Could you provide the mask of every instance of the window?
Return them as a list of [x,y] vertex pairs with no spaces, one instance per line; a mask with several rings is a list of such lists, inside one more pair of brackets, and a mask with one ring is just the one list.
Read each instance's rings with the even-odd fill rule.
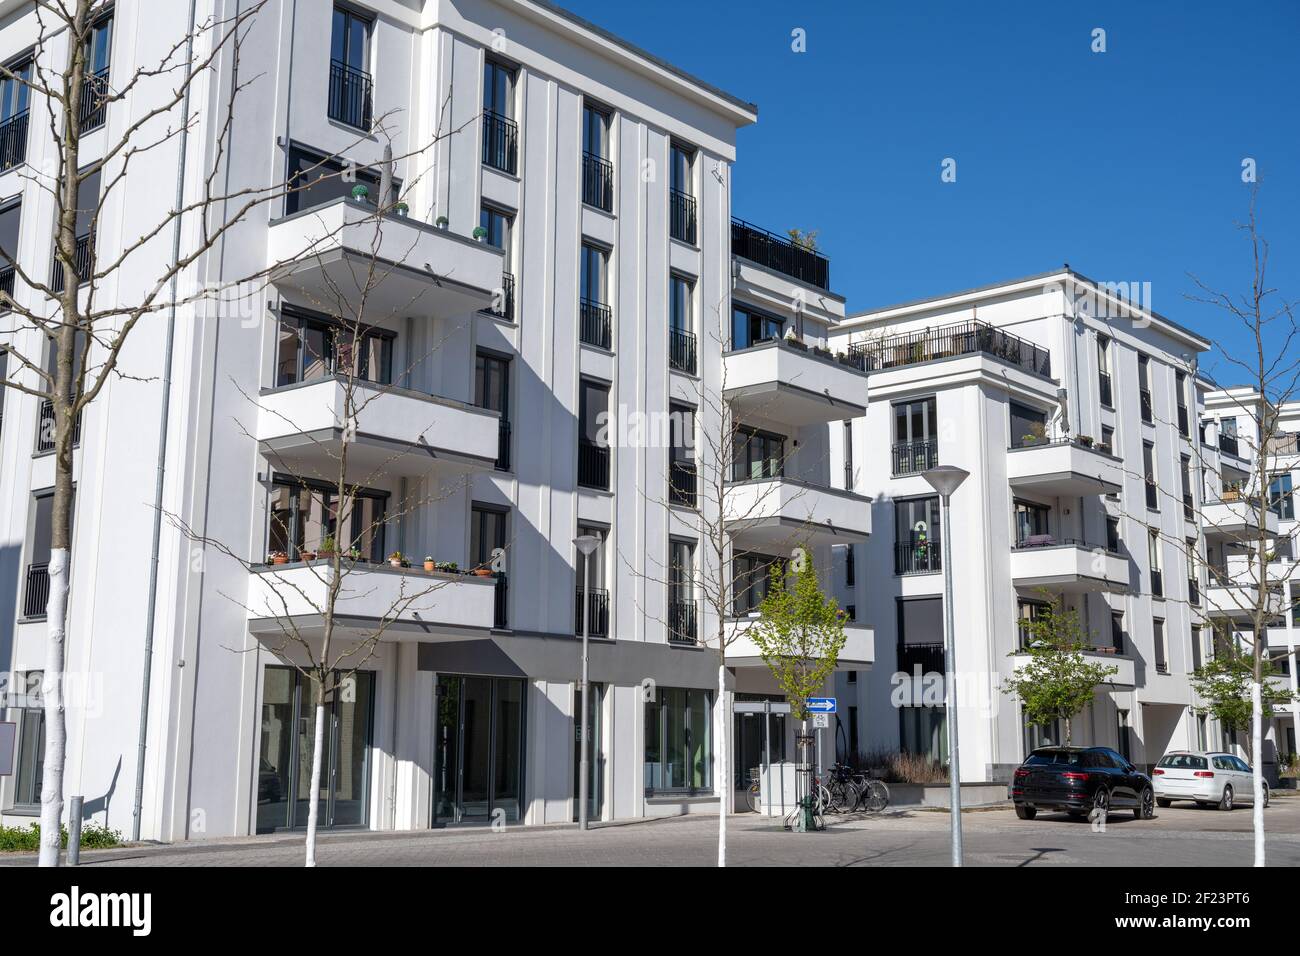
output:
[[737,429],[733,437],[731,480],[736,482],[777,478],[784,476],[785,437],[756,429],[742,427]]
[[697,605],[695,598],[695,542],[681,539],[671,539],[669,546],[668,614],[668,638],[671,643],[698,643]]
[[943,764],[948,763],[946,716],[944,707],[904,706],[899,708],[900,748],[902,752],[919,756],[929,762]]
[[579,315],[580,324],[579,333],[580,340],[584,343],[608,350],[611,346],[611,312],[608,303],[607,273],[609,252],[604,248],[584,242],[581,248],[580,264]]
[[[26,620],[44,619],[46,615],[46,607],[49,597],[49,576],[48,569],[52,548],[52,527],[54,494],[52,489],[33,492],[28,531],[29,546],[25,580],[22,618]],[[70,515],[69,528],[74,528],[74,515]]]
[[943,599],[938,597],[896,599],[897,648],[897,670],[914,675],[919,667],[921,673],[943,673],[945,669],[943,634]]
[[672,238],[694,245],[696,241],[696,203],[693,192],[694,150],[673,142],[670,151],[669,213],[670,217],[670,234]]
[[1192,490],[1190,474],[1190,456],[1180,456],[1180,476],[1184,518],[1188,521],[1195,521],[1195,505]]
[[1187,558],[1188,595],[1190,604],[1195,606],[1200,604],[1199,578],[1197,567],[1198,552],[1196,538],[1186,538],[1185,543],[1185,553]]
[[328,100],[328,114],[330,118],[368,132],[372,121],[372,80],[369,70],[369,56],[371,21],[349,8],[336,5],[333,12]]
[[1014,508],[1017,547],[1031,547],[1054,544],[1049,525],[1050,509],[1046,506],[1032,502],[1015,500]]
[[321,316],[313,316],[284,305],[281,311],[278,328],[276,388],[316,380],[335,375],[351,375],[357,380],[382,384],[392,384],[392,352],[395,333],[364,327],[358,336],[352,327]]
[[674,273],[670,277],[669,300],[669,358],[671,368],[694,375],[697,369],[696,342],[693,326],[693,307],[694,285],[692,280],[682,275]]
[[1116,457],[1119,457],[1115,441],[1115,428],[1103,425],[1101,428],[1101,442],[1098,449]]
[[853,429],[851,420],[844,420],[842,424],[843,432],[844,464],[844,489],[852,491],[856,484],[856,478],[854,464]]
[[1189,416],[1187,402],[1186,374],[1179,371],[1175,373],[1178,426],[1179,433],[1184,437],[1189,437]]
[[658,792],[711,792],[713,763],[711,732],[712,703],[711,694],[707,689],[656,688],[654,699],[646,703],[645,758],[645,791],[648,797]]
[[304,560],[304,555],[357,552],[358,556],[373,562],[382,562],[385,558],[385,527],[388,496],[386,492],[358,488],[350,490],[351,510],[347,527],[339,527],[339,516],[346,502],[339,499],[337,487],[322,481],[277,474],[272,480],[267,546],[268,557],[276,553],[284,553],[291,561]]
[[83,83],[79,120],[80,132],[85,133],[104,125],[106,113],[106,98],[109,92],[108,84],[113,22],[111,13],[94,24],[87,39],[85,54],[85,73]]
[[1151,591],[1154,596],[1162,597],[1164,593],[1163,585],[1161,553],[1162,549],[1158,530],[1150,529],[1148,534],[1149,546],[1149,561],[1151,581]]
[[1197,749],[1203,751],[1208,749],[1207,715],[1197,715]]
[[940,509],[938,496],[924,497],[895,501],[895,574],[903,574],[937,572],[941,570],[941,542]]
[[[378,202],[380,179],[373,170],[357,168],[353,182],[344,178],[346,167],[339,161],[307,148],[295,145],[290,147],[288,154],[288,190],[285,200],[285,214],[289,215],[343,198],[351,197],[354,186],[363,185]],[[392,194],[384,199],[385,204],[394,200],[400,193],[398,184],[394,181]]]
[[892,449],[892,474],[897,475],[919,473],[937,465],[937,404],[935,396],[923,399],[896,403],[892,406],[894,442]]
[[1143,355],[1139,355],[1138,360],[1139,392],[1142,422],[1153,423],[1153,411],[1150,381],[1149,358]]
[[1018,611],[1018,629],[1019,647],[1026,650],[1032,642],[1038,639],[1034,625],[1050,615],[1050,606],[1041,601],[1018,599],[1017,603]]
[[608,212],[613,210],[613,167],[610,161],[610,114],[602,108],[589,104],[584,104],[583,119],[583,202]]
[[845,545],[845,585],[850,588],[854,587],[856,583],[856,561],[855,554],[856,550],[854,545]]
[[696,504],[697,474],[694,452],[695,431],[694,410],[689,406],[673,403],[670,407],[669,423],[670,433],[669,466],[669,480],[670,502],[692,507]]
[[781,338],[783,334],[784,320],[778,317],[766,314],[740,303],[733,303],[733,312],[731,349],[735,351],[749,348],[762,342]]
[[1202,630],[1200,626],[1193,625],[1191,629],[1192,659],[1194,673],[1202,668],[1204,652]]
[[1015,402],[1009,402],[1011,448],[1018,448],[1041,444],[1047,442],[1047,417],[1044,412]]
[[484,65],[483,101],[484,129],[482,163],[512,175],[517,172],[517,153],[518,129],[513,120],[515,95],[514,91],[516,76],[514,69],[498,61],[486,59]]
[[28,124],[29,86],[25,83],[31,79],[32,61],[28,58],[21,61],[8,64],[6,68],[12,76],[0,77],[0,172],[19,166],[25,161]]
[[1121,543],[1119,518],[1108,515],[1105,520],[1106,524],[1106,547],[1109,552],[1117,554],[1120,553]]
[[1117,748],[1119,753],[1125,761],[1131,761],[1131,748],[1129,718],[1130,712],[1125,709],[1117,709]]
[[1113,408],[1113,402],[1110,357],[1110,347],[1111,341],[1107,336],[1097,334],[1097,356],[1099,376],[1099,399],[1102,406],[1109,408]]
[[1168,651],[1165,632],[1165,620],[1158,618],[1153,618],[1153,643],[1156,672],[1160,674],[1169,674]]
[[1118,653],[1123,653],[1125,648],[1124,631],[1124,616],[1122,612],[1111,611],[1111,638],[1112,648]]
[[1281,520],[1295,520],[1295,509],[1291,474],[1287,472],[1272,476],[1268,489],[1269,509],[1275,513]]
[[1146,506],[1151,511],[1159,511],[1159,503],[1154,444],[1150,442],[1143,442],[1143,459]]
[[[0,291],[11,298],[14,294],[16,272],[14,266],[17,254],[21,219],[21,201],[14,201],[0,207]],[[9,309],[8,301],[0,304],[0,310]],[[0,129],[0,151],[3,147],[3,129]]]
[[476,355],[474,403],[479,407],[494,410],[500,413],[498,453],[496,464],[498,470],[508,471],[510,467],[511,435],[509,390],[510,384],[510,359],[480,350]]
[[[94,254],[94,237],[98,218],[100,195],[100,172],[96,171],[81,181],[78,186],[75,232],[75,242],[72,265],[75,273],[82,283],[91,277]],[[66,282],[63,263],[58,256],[57,251],[52,255],[51,288],[56,292],[62,292]]]
[[594,536],[600,543],[590,556],[585,555],[579,550],[576,555],[575,580],[576,584],[575,605],[575,634],[581,635],[584,626],[583,597],[584,588],[588,588],[588,618],[590,622],[588,634],[602,638],[608,635],[608,604],[609,598],[606,582],[605,559],[604,553],[607,531],[602,527],[579,524],[577,530],[578,536]]
[[11,802],[12,809],[33,812],[39,808],[42,782],[45,745],[45,725],[42,690],[43,672],[13,673],[14,689],[9,695],[8,705],[16,710],[17,734],[17,755]]
[[512,239],[514,220],[513,214],[493,206],[485,204],[480,209],[480,226],[485,232],[484,239],[485,243],[503,251],[503,272],[501,296],[486,310],[502,318],[513,321],[514,317],[514,281],[512,261]]
[[578,485],[604,490],[609,488],[610,450],[605,436],[606,420],[608,415],[609,387],[594,381],[583,379],[579,386],[579,418]]
[[751,553],[733,559],[732,599],[733,613],[736,617],[744,616],[756,611],[769,591],[772,579],[776,575],[781,573],[783,566],[782,559],[771,556]]

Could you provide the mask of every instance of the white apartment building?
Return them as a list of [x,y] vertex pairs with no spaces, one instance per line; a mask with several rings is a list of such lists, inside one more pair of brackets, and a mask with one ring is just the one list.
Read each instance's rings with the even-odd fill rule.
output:
[[[93,244],[102,260],[171,209],[174,183],[192,200],[216,155],[232,84],[243,83],[221,172],[228,193],[297,178],[295,192],[251,212],[185,279],[222,288],[277,264],[269,281],[222,303],[179,306],[170,341],[166,313],[145,318],[129,340],[122,366],[80,422],[67,664],[70,681],[66,793],[84,795],[88,816],[130,833],[137,768],[143,766],[140,831],[145,839],[184,840],[304,826],[313,722],[300,650],[283,640],[284,618],[315,640],[325,582],[309,557],[329,546],[358,552],[339,622],[344,637],[365,632],[408,587],[441,586],[397,616],[349,691],[329,703],[321,826],[408,829],[496,819],[534,824],[574,819],[581,617],[592,631],[592,815],[605,820],[718,809],[716,735],[725,732],[743,751],[736,767],[752,766],[762,737],[751,716],[731,722],[731,700],[774,697],[773,680],[743,633],[729,650],[728,692],[718,701],[716,653],[701,645],[719,624],[699,592],[707,554],[691,500],[711,471],[677,430],[667,442],[623,440],[602,421],[673,412],[697,434],[716,427],[720,395],[744,424],[728,479],[736,516],[725,569],[761,586],[769,562],[802,543],[828,568],[832,543],[867,541],[874,513],[865,498],[833,483],[827,425],[866,413],[866,376],[825,349],[845,312],[821,256],[730,217],[736,129],[756,121],[756,109],[549,4],[532,0],[269,0],[245,35],[237,66],[227,50],[193,94],[203,107],[183,160],[177,138],[135,161],[127,184],[103,210]],[[16,774],[0,779],[0,820],[33,820],[39,799],[43,727],[39,698],[52,460],[38,437],[39,401],[6,389],[0,440],[0,661],[11,671],[4,716],[20,725]],[[50,258],[53,203],[24,173],[52,150],[35,98],[4,90],[0,245],[34,269]],[[93,68],[115,89],[200,22],[238,12],[228,0],[118,0],[96,27]],[[93,160],[161,91],[155,79],[83,120],[85,157]],[[366,512],[347,529],[332,520],[330,490],[318,481],[347,441]],[[20,67],[38,35],[30,3],[0,1],[0,56]],[[337,368],[350,361],[379,397],[353,429],[342,428]],[[386,145],[404,214],[374,216]],[[841,666],[867,669],[875,656],[870,628],[852,626]],[[577,534],[600,536],[584,608]],[[104,293],[128,298],[151,277],[126,270]],[[362,313],[363,341],[341,341],[337,316]],[[493,574],[426,574],[422,556]],[[44,355],[39,334],[20,331],[0,345]],[[161,473],[163,525],[153,561],[154,484]],[[750,603],[727,615],[728,634],[749,627]],[[383,281],[363,293],[357,279],[380,263]],[[279,604],[277,585],[300,589],[304,600]],[[792,747],[793,728],[776,721],[781,749]],[[149,247],[168,262],[170,230]],[[391,551],[414,557],[411,569],[388,565]]]
[[[1023,621],[1057,598],[1079,613],[1095,646],[1095,658],[1118,670],[1072,727],[1074,743],[1110,745],[1140,765],[1153,764],[1168,748],[1196,746],[1197,724],[1188,676],[1199,663],[1193,644],[1200,638],[1193,554],[1205,550],[1200,527],[1184,514],[1184,496],[1200,494],[1190,481],[1198,408],[1193,359],[1210,345],[1205,339],[1065,267],[1054,272],[853,315],[831,336],[836,348],[848,348],[869,375],[870,404],[866,416],[830,431],[837,475],[844,466],[853,489],[872,498],[873,535],[854,555],[852,575],[840,564],[836,587],[877,638],[877,666],[867,674],[839,674],[842,751],[901,750],[947,760],[942,689],[931,695],[894,676],[944,672],[941,541],[948,534],[952,549],[961,780],[1005,780],[1029,750],[1043,742],[1063,742],[1063,729],[1026,726],[1016,700],[1000,689],[1019,662]],[[938,499],[920,473],[935,464],[957,465],[971,473],[951,499],[951,527],[941,527]]]

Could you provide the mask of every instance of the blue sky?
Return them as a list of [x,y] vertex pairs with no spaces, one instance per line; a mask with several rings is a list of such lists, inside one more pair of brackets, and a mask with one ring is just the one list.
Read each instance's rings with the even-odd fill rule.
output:
[[[1251,281],[1248,246],[1234,225],[1246,216],[1248,192],[1240,177],[1243,157],[1255,158],[1261,181],[1260,219],[1271,246],[1271,285],[1300,300],[1300,5],[1293,0],[1244,4],[1127,2],[1029,3],[812,2],[659,0],[653,4],[559,0],[565,7],[759,107],[759,123],[740,132],[732,212],[771,230],[814,229],[831,261],[832,285],[855,311],[1054,269],[1064,262],[1097,281],[1150,281],[1154,309],[1242,353],[1249,343],[1219,311],[1183,298],[1194,290],[1189,271],[1217,288],[1246,293]],[[1205,356],[1204,368],[1225,381],[1239,377],[1218,356]],[[806,30],[807,53],[791,52],[791,30]],[[956,183],[940,182],[941,162],[956,159]],[[1105,29],[1106,53],[1092,53],[1092,30]]]

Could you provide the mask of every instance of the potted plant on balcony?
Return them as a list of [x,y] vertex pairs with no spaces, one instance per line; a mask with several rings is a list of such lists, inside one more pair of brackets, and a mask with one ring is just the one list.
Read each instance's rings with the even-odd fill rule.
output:
[[393,205],[394,212],[399,216],[403,218],[407,218],[409,211],[409,205],[404,201],[399,201]]
[[323,559],[332,558],[336,554],[337,546],[334,535],[327,535],[323,540],[317,553],[318,556]]
[[426,555],[423,562],[423,567],[426,572],[433,572],[436,568],[436,563],[431,556]]
[[351,547],[347,553],[349,559],[354,562],[365,562],[366,560],[362,555],[358,547]]
[[387,557],[391,567],[400,568],[403,566],[405,559],[400,551],[394,551]]
[[481,566],[474,568],[472,574],[479,576],[491,576],[493,573],[492,569],[488,566]]
[[369,190],[366,184],[358,183],[351,188],[351,198],[359,202],[366,202],[368,198]]
[[443,231],[447,230],[449,223],[448,217],[443,215],[437,217],[435,221],[435,227]]
[[436,570],[449,574],[455,574],[459,573],[458,563],[453,561],[451,562],[436,562]]
[[1045,427],[1042,423],[1034,422],[1029,427],[1029,431],[1021,436],[1021,440],[1022,446],[1030,446],[1039,444],[1043,442],[1045,438]]
[[1094,447],[1094,440],[1092,436],[1082,434],[1076,435],[1076,442],[1082,447],[1090,449]]
[[270,551],[269,558],[269,563],[273,565],[283,565],[288,563],[288,556],[286,552],[280,550]]
[[485,241],[487,235],[487,231],[482,225],[474,228],[472,235],[474,240],[481,243]]
[[298,553],[299,560],[305,562],[311,562],[315,560],[317,556],[316,552],[312,551],[302,550]]

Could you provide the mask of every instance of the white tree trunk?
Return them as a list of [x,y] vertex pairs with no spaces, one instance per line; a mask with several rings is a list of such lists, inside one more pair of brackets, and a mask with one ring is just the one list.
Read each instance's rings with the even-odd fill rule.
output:
[[728,759],[729,751],[727,746],[729,726],[728,715],[726,706],[725,665],[720,662],[718,672],[718,700],[717,767],[718,788],[720,801],[717,863],[718,867],[726,867],[726,842],[728,807],[731,783],[731,777]]
[[306,843],[306,854],[305,867],[314,867],[316,863],[316,839],[324,732],[325,710],[323,700],[318,700],[315,710],[315,730],[314,734]]
[[1263,807],[1262,746],[1262,717],[1261,684],[1257,681],[1251,682],[1252,707],[1252,752],[1253,802],[1252,809],[1254,840],[1254,866],[1262,868],[1265,864],[1265,849]]
[[61,548],[51,550],[48,567],[49,595],[46,607],[47,621],[47,653],[42,688],[46,735],[41,793],[39,866],[56,867],[60,865],[61,821],[63,806],[63,783],[66,753],[66,729],[64,695],[64,676],[66,621],[68,590],[69,550]]

